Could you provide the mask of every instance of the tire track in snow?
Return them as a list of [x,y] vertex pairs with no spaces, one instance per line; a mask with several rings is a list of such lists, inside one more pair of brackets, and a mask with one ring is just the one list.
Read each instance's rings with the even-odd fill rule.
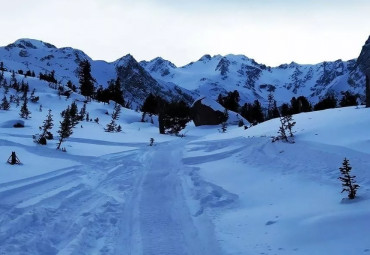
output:
[[116,154],[110,156],[106,155],[88,163],[88,165],[72,167],[65,171],[60,170],[44,175],[1,185],[0,202],[0,254],[121,254],[116,249],[117,243],[122,241],[118,239],[122,222],[122,214],[125,198],[132,188],[135,171],[138,166],[135,159],[128,153]]

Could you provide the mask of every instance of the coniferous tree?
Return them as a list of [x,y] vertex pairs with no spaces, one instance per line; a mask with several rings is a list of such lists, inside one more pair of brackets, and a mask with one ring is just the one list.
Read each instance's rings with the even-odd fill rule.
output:
[[255,122],[260,123],[264,121],[264,114],[263,116],[262,108],[260,102],[256,99],[254,102],[252,110],[252,115],[254,119]]
[[223,117],[221,125],[221,132],[224,133],[227,131],[227,121],[229,117],[229,114],[227,109],[225,108],[224,112],[223,113]]
[[163,109],[163,126],[165,133],[168,133],[178,135],[179,133],[186,125],[190,120],[190,109],[188,105],[183,101],[176,101],[168,102],[162,99]]
[[291,114],[291,110],[289,104],[285,103],[284,102],[281,106],[281,114],[282,116],[286,116],[290,114]]
[[28,108],[28,104],[27,91],[24,91],[23,99],[23,103],[19,113],[20,117],[26,119],[30,118],[30,115],[31,113]]
[[240,104],[239,106],[240,97],[239,92],[236,90],[232,91],[234,92],[227,92],[229,93],[225,96],[223,97],[220,93],[217,101],[224,107],[229,110],[236,112],[240,111],[239,110]]
[[47,139],[52,137],[52,135],[49,130],[51,130],[53,127],[54,126],[52,116],[53,116],[51,113],[51,109],[49,109],[48,113],[45,120],[43,122],[43,126],[40,126],[39,128],[41,132],[41,133],[38,139],[38,143],[41,144],[46,145],[46,141]]
[[0,109],[5,110],[9,110],[10,108],[10,104],[7,99],[5,95],[4,96],[2,100],[2,102],[0,106]]
[[307,98],[303,96],[299,96],[298,98],[293,97],[291,100],[291,114],[295,114],[303,112],[308,112],[312,111],[312,107],[310,103],[307,99]]
[[267,119],[271,119],[279,117],[280,115],[279,111],[277,107],[276,100],[275,100],[272,92],[270,92],[268,96],[268,106]]
[[33,89],[30,96],[30,99],[32,103],[37,103],[39,100],[39,96],[35,96],[35,89]]
[[72,121],[70,115],[70,106],[68,106],[66,110],[65,109],[63,119],[60,123],[60,127],[58,131],[57,131],[59,135],[59,142],[57,148],[59,150],[62,143],[62,142],[73,134],[73,126]]
[[117,103],[116,103],[112,114],[111,116],[112,118],[110,123],[108,124],[107,125],[105,129],[106,132],[120,132],[116,130],[118,130],[118,125],[117,127],[116,120],[120,119],[119,118],[120,113],[121,109],[121,106]]
[[18,87],[18,83],[16,77],[16,75],[13,69],[11,76],[10,82],[10,86],[14,88],[17,87]]
[[[86,104],[85,102],[82,108],[81,107],[79,114],[78,119],[81,121],[85,119],[85,116],[87,116],[86,108]],[[88,119],[87,117],[86,119]]]
[[150,93],[145,100],[141,108],[141,110],[143,113],[156,114],[158,113],[158,98],[151,93]]
[[117,77],[116,80],[111,80],[109,83],[108,88],[109,100],[112,100],[122,106],[126,106],[125,99],[124,101],[123,93],[121,85],[121,82],[119,77]]
[[87,98],[89,101],[93,95],[95,89],[94,84],[96,80],[92,77],[91,72],[91,65],[89,61],[88,60],[84,60],[80,62],[78,70],[78,74],[81,94]]
[[342,188],[342,193],[346,191],[347,193],[348,191],[348,198],[350,199],[354,199],[356,195],[357,191],[357,190],[360,186],[359,185],[355,183],[355,177],[357,176],[351,176],[350,173],[352,169],[352,168],[349,163],[349,160],[345,158],[342,164],[342,167],[339,168],[342,175],[337,179],[340,179],[342,181],[342,185],[343,189]]
[[341,92],[342,96],[340,103],[339,103],[341,107],[352,106],[357,106],[357,98],[358,96],[353,94],[349,91],[343,92],[343,91]]
[[337,100],[334,95],[329,95],[319,101],[316,105],[315,103],[314,109],[315,111],[327,109],[332,108],[336,108],[337,106]]
[[78,114],[78,108],[76,103],[75,101],[73,102],[72,103],[70,107],[69,113],[72,123],[73,127],[75,127],[77,125],[80,118],[80,116]]

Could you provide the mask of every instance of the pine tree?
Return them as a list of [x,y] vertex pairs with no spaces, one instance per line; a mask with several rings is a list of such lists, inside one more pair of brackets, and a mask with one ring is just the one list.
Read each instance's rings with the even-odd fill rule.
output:
[[53,122],[52,116],[54,116],[51,113],[51,109],[49,109],[48,114],[43,122],[43,126],[40,126],[39,128],[41,132],[41,134],[38,140],[38,143],[41,144],[46,145],[46,139],[51,136],[48,134],[50,134],[49,130],[51,130],[54,125]]
[[338,179],[342,181],[342,186],[343,188],[342,193],[346,191],[347,193],[348,191],[348,198],[350,199],[354,199],[356,195],[357,191],[357,190],[360,186],[359,185],[355,183],[355,177],[357,176],[351,176],[350,173],[352,169],[352,168],[349,163],[349,160],[345,158],[342,164],[342,167],[339,168],[342,175]]
[[112,80],[109,84],[108,88],[110,96],[109,100],[110,99],[123,106],[125,106],[125,101],[123,96],[123,92],[121,86],[121,82],[119,77],[116,77],[118,78],[114,81]]
[[227,121],[229,117],[229,114],[227,109],[225,108],[223,115],[223,117],[221,125],[221,132],[224,133],[227,131]]
[[270,92],[268,96],[268,103],[267,114],[266,119],[271,119],[275,118],[280,117],[279,109],[278,109],[276,101],[272,92]]
[[274,101],[276,104],[273,93],[272,94],[271,90],[268,96],[268,110],[267,117],[268,119],[272,119],[273,118],[272,115],[272,110],[274,105]]
[[19,113],[20,117],[26,119],[30,118],[30,116],[31,112],[28,109],[27,103],[28,105],[27,91],[25,91],[24,94],[23,99],[23,103]]
[[96,80],[92,77],[91,72],[91,65],[89,61],[88,60],[84,60],[80,62],[78,70],[78,74],[81,94],[87,98],[89,100],[90,100],[93,94],[95,89],[94,84]]
[[76,101],[72,102],[71,107],[70,105],[69,115],[71,119],[73,127],[75,127],[78,123],[80,117],[78,115],[78,108],[76,102],[74,102]]
[[10,108],[10,104],[7,99],[5,95],[4,96],[2,100],[2,102],[0,106],[0,109],[5,110],[9,110]]
[[340,103],[339,103],[341,107],[352,106],[357,106],[357,99],[358,95],[353,94],[349,91],[343,92],[343,91],[341,92],[342,96]]
[[80,110],[79,115],[79,120],[82,120],[80,121],[84,120],[86,115],[87,115],[86,112],[86,104],[85,102],[83,106]]
[[121,106],[117,103],[116,103],[112,114],[111,116],[112,118],[110,123],[108,124],[107,125],[105,129],[106,132],[120,132],[122,129],[120,131],[116,131],[118,130],[118,127],[115,121],[119,119],[119,115],[121,110]]
[[60,123],[60,129],[57,131],[59,135],[59,142],[57,148],[59,150],[62,143],[62,142],[73,134],[73,126],[72,121],[70,115],[70,111],[69,106],[68,106],[64,114],[63,119]]

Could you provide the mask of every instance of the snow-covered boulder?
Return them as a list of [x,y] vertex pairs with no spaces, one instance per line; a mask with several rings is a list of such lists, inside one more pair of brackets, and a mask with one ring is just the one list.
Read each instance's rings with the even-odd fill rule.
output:
[[[224,116],[225,108],[217,102],[207,97],[201,97],[195,101],[191,107],[191,116],[194,122],[195,126],[210,125],[218,125],[223,122]],[[249,122],[242,117],[237,113],[228,110],[228,118],[227,123],[232,125],[236,125],[242,120],[245,125],[249,125]]]

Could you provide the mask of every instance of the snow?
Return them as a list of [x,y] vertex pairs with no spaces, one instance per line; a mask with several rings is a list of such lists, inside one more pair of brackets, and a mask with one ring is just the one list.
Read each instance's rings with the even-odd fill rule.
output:
[[[62,145],[68,152],[56,150],[58,126],[61,118],[59,113],[80,96],[74,94],[68,99],[61,97],[44,82],[31,78],[25,78],[41,101],[35,104],[29,103],[32,119],[24,120],[19,118],[19,110],[13,102],[9,111],[0,110],[0,254],[240,254],[288,254],[301,255],[324,254],[366,254],[370,252],[369,204],[370,194],[370,141],[368,133],[370,109],[359,107],[340,108],[294,115],[295,143],[271,142],[271,136],[276,136],[280,120],[274,119],[246,129],[229,125],[226,133],[220,133],[217,126],[195,127],[193,123],[188,124],[181,137],[159,134],[156,117],[153,124],[140,122],[142,113],[123,108],[118,122],[122,127],[123,133],[106,133],[103,128],[110,121],[113,105],[88,102],[87,109],[92,119],[99,118],[99,123],[82,121],[74,129],[74,133]],[[349,159],[360,188],[356,200],[350,201],[340,192],[339,169],[345,156]],[[32,135],[38,133],[49,107],[52,111],[55,127],[51,130],[55,137],[44,147],[33,142]],[[22,164],[13,166],[5,163],[12,150],[16,152]],[[20,120],[24,122],[25,128],[13,128],[12,124]],[[149,138],[154,138],[154,146],[149,146]],[[84,103],[76,100],[79,110]],[[5,77],[9,80],[10,74],[5,72]],[[1,87],[0,98],[4,95]],[[38,111],[41,103],[43,110]]]

